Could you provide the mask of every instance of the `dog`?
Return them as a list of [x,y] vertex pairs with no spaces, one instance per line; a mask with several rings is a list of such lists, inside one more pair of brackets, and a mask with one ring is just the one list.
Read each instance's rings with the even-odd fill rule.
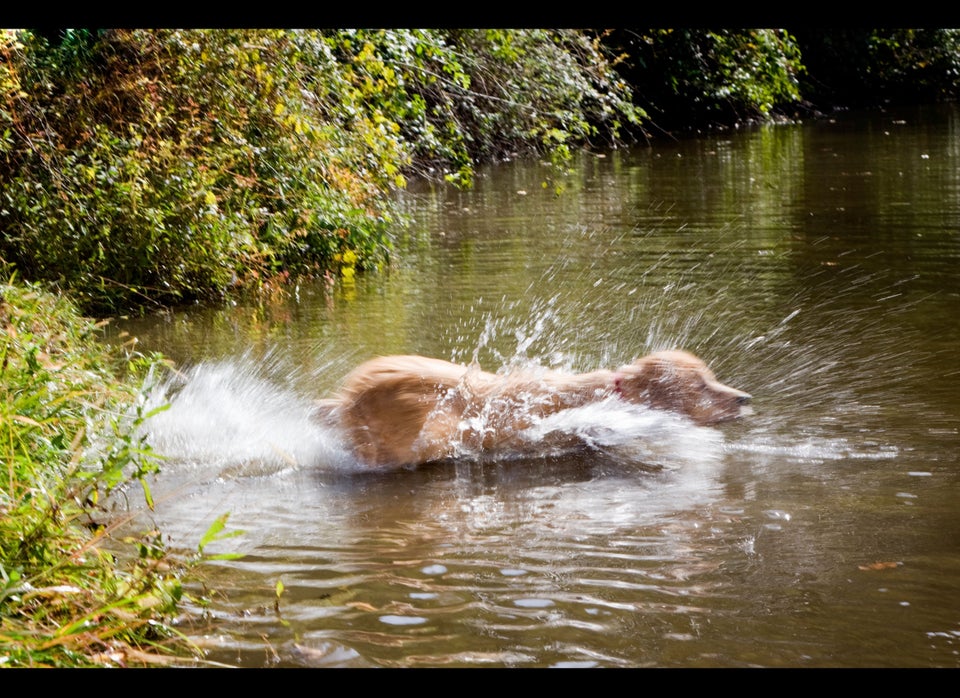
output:
[[702,360],[687,351],[673,350],[649,354],[615,370],[603,369],[579,374],[542,370],[496,374],[434,358],[412,355],[384,356],[364,362],[347,375],[335,396],[318,402],[316,418],[341,430],[353,455],[364,464],[377,468],[410,467],[453,458],[461,447],[475,453],[494,453],[520,447],[525,431],[547,416],[607,399],[616,399],[684,416],[699,425],[712,425],[746,415],[751,395],[720,383]]

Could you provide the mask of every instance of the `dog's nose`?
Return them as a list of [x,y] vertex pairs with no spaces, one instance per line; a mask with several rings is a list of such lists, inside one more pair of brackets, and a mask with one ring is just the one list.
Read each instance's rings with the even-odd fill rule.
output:
[[737,397],[737,404],[744,405],[748,404],[752,400],[752,396],[749,394],[743,394]]

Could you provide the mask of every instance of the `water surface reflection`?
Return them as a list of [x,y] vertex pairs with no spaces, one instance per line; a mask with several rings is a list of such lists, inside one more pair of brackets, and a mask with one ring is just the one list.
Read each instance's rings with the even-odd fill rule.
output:
[[[414,224],[400,241],[399,266],[334,288],[302,283],[289,297],[220,309],[191,309],[114,325],[179,362],[183,377],[152,398],[174,401],[151,425],[152,441],[171,458],[155,488],[160,503],[152,517],[176,544],[191,548],[216,516],[230,511],[229,525],[245,533],[213,543],[212,552],[241,552],[245,557],[204,566],[213,626],[191,626],[213,661],[246,666],[960,666],[958,455],[960,444],[960,307],[957,112],[949,109],[844,116],[839,120],[705,137],[583,158],[562,197],[540,187],[544,172],[533,162],[485,169],[472,192],[422,186],[403,197]],[[618,365],[646,352],[678,345],[701,355],[724,382],[752,392],[756,413],[744,421],[713,430],[666,419],[613,449],[561,458],[458,463],[398,472],[359,472],[333,437],[310,420],[311,401],[328,394],[351,366],[377,353],[419,353],[498,368],[531,365],[582,370]],[[629,433],[605,413],[604,427]]]

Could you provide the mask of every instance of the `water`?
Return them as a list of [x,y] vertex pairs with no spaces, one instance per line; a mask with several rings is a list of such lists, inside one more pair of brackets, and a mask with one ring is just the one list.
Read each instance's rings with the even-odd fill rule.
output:
[[[237,552],[242,559],[207,563],[190,591],[210,598],[202,616],[183,618],[182,629],[206,649],[209,661],[241,666],[439,667],[960,667],[960,467],[960,273],[960,148],[958,111],[948,108],[843,115],[832,122],[754,129],[583,157],[561,197],[540,186],[546,173],[538,163],[510,163],[485,169],[470,193],[419,185],[402,198],[415,224],[401,237],[398,267],[333,287],[304,283],[259,303],[214,309],[194,308],[112,325],[110,338],[166,353],[180,370],[148,398],[172,406],[149,422],[151,443],[169,457],[154,487],[159,505],[135,525],[158,524],[173,546],[192,550],[215,518],[229,512],[228,529],[242,533],[211,543],[205,552]],[[617,366],[651,350],[684,347],[705,359],[722,381],[754,395],[754,414],[737,423],[701,429],[674,417],[607,402],[556,418],[552,426],[587,434],[599,446],[596,452],[482,460],[468,456],[440,467],[369,473],[353,462],[336,437],[310,419],[313,401],[329,394],[356,363],[380,353],[421,353],[503,371],[520,366],[584,370]]]

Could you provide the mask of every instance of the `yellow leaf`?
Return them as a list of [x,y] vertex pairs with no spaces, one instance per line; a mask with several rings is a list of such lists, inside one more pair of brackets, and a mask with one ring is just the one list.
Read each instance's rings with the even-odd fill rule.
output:
[[859,565],[858,569],[865,571],[876,571],[886,569],[896,568],[902,564],[901,562],[884,561],[884,562],[879,561],[865,565]]

